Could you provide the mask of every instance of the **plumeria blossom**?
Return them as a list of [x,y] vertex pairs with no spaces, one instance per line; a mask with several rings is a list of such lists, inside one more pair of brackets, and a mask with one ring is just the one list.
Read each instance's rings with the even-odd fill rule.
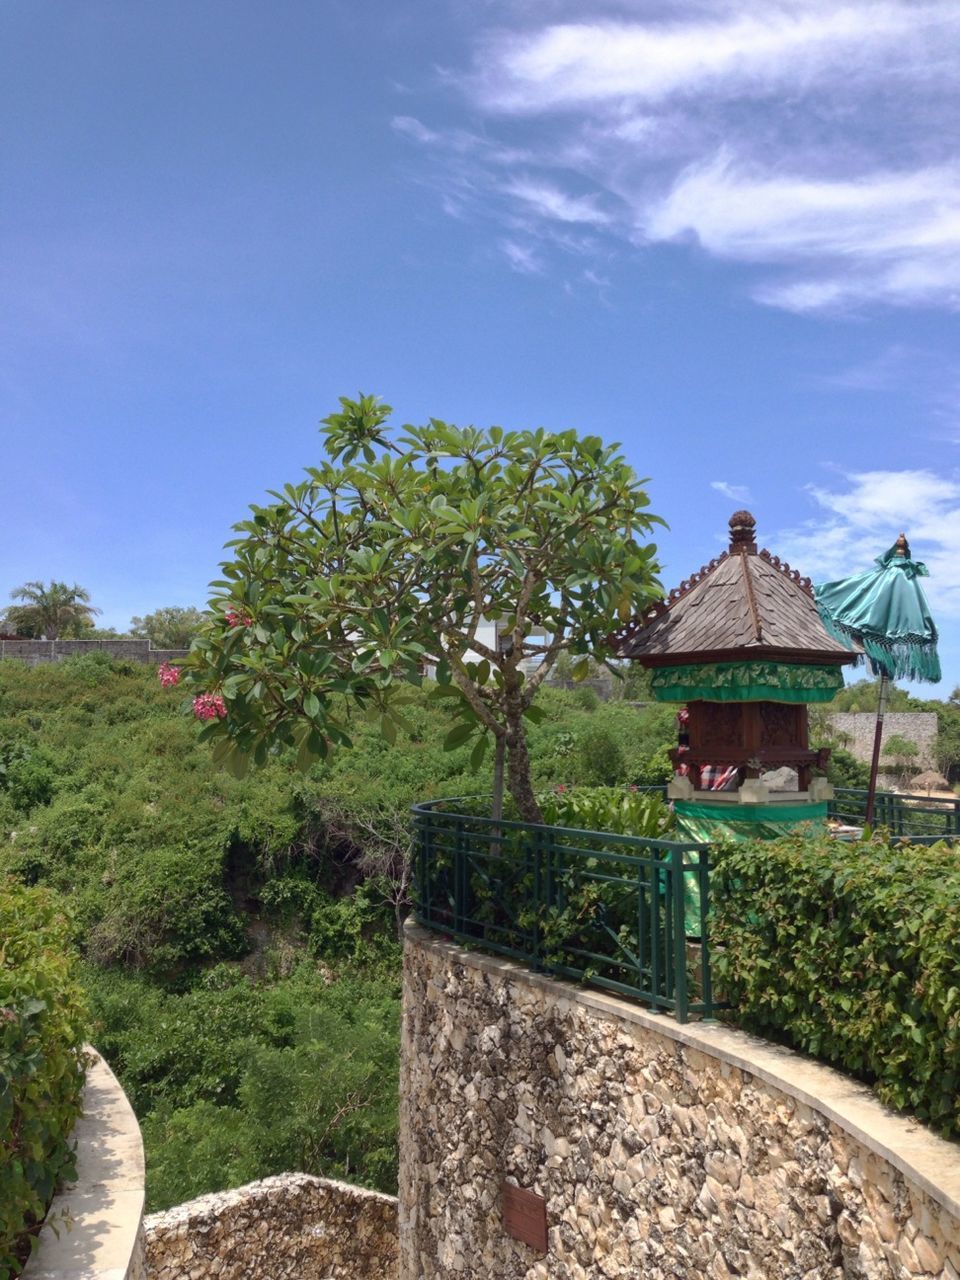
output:
[[243,626],[248,627],[252,625],[252,618],[246,614],[232,609],[227,611],[224,616],[226,622],[229,627]]
[[204,693],[196,696],[193,700],[193,713],[199,719],[205,721],[225,718],[227,714],[227,709],[223,698],[220,694]]
[[171,687],[177,685],[181,678],[181,670],[173,666],[169,663],[163,663],[158,668],[158,677],[161,685],[165,688]]

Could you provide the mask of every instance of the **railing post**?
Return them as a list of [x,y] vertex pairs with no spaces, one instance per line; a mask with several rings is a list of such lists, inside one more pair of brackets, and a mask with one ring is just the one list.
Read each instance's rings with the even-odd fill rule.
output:
[[667,907],[673,911],[674,994],[676,1018],[681,1023],[687,1023],[689,1015],[686,963],[686,947],[684,885],[684,860],[683,849],[673,848],[670,855],[670,876],[672,883],[671,903]]
[[703,1015],[704,1019],[712,1019],[714,1011],[713,1006],[712,980],[709,941],[709,874],[710,870],[709,859],[709,847],[698,850],[698,876],[700,908],[701,978],[702,985]]
[[455,815],[454,868],[454,922],[455,930],[462,935],[466,932],[465,925],[466,885],[466,867],[464,819],[462,815]]
[[431,830],[423,815],[415,811],[414,824],[418,842],[418,882],[416,894],[418,913],[424,923],[430,924],[432,917],[431,903],[432,899],[429,875],[430,863],[429,859]]
[[543,971],[542,946],[541,913],[543,905],[544,886],[543,881],[543,863],[542,830],[538,827],[534,836],[528,832],[527,838],[532,847],[533,903],[533,921],[531,934],[532,958],[532,968],[535,973]]

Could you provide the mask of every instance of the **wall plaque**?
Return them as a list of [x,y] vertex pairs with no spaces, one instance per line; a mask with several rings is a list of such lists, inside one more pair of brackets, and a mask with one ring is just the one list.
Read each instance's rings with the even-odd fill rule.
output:
[[502,1188],[503,1222],[507,1234],[543,1253],[548,1251],[546,1204],[545,1198],[535,1193],[504,1181]]

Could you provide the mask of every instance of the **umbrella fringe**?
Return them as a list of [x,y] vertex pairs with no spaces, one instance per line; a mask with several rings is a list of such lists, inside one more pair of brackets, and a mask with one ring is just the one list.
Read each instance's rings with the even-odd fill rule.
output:
[[817,608],[824,626],[832,637],[849,648],[861,647],[864,652],[857,655],[853,665],[861,665],[866,658],[875,677],[885,675],[890,679],[917,680],[936,683],[942,678],[936,639],[918,635],[901,637],[895,640],[888,637],[865,634],[862,629],[849,628],[822,608]]
[[862,635],[861,642],[868,657],[873,674],[878,676],[885,674],[891,679],[917,680],[935,683],[941,679],[941,668],[935,642],[893,642]]

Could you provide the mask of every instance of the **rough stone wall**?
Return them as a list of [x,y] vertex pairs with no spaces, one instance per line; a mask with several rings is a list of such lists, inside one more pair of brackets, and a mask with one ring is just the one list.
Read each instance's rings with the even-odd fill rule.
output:
[[350,1185],[303,1174],[286,1174],[223,1193],[208,1195],[145,1219],[147,1279],[155,1280],[283,1280],[387,1280],[398,1275],[397,1199]]
[[[934,769],[938,727],[936,712],[887,712],[885,716],[882,745],[896,734],[916,744],[920,753],[915,762],[919,769]],[[850,738],[845,746],[860,762],[871,763],[876,722],[876,715],[872,712],[834,712],[828,717],[836,730]],[[892,758],[881,755],[881,769],[888,773],[892,770]]]
[[131,638],[127,639],[58,640],[8,639],[0,640],[0,658],[15,658],[32,666],[58,661],[92,652],[104,652],[115,658],[156,665],[187,656],[188,649],[152,649],[148,639]]
[[[957,1280],[960,1273],[960,1150],[887,1113],[862,1086],[793,1054],[717,1024],[683,1027],[614,998],[543,978],[504,961],[465,952],[417,928],[407,929],[401,1101],[401,1280],[635,1280],[725,1280],[733,1275],[755,1280],[902,1280],[919,1277]],[[504,1178],[546,1197],[549,1251],[545,1256],[507,1236],[502,1224],[501,1183]],[[906,1177],[894,1149],[905,1147],[946,1183]],[[773,1087],[770,1065],[804,1080],[804,1089]],[[858,1119],[849,1129],[835,1120],[845,1108]]]

